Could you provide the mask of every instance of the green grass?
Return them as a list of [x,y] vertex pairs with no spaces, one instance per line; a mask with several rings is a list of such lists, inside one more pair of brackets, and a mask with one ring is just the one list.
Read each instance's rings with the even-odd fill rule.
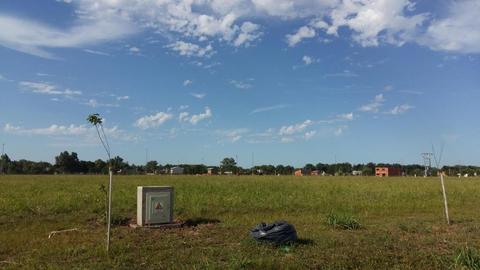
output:
[[[447,178],[446,182],[452,225],[445,225],[441,187],[438,179],[408,178],[339,177],[288,177],[266,176],[257,177],[149,176],[114,176],[113,213],[115,222],[110,256],[105,255],[104,194],[100,187],[107,184],[108,176],[0,176],[0,269],[296,269],[300,268],[329,269],[427,269],[466,268],[478,265],[477,252],[461,251],[466,247],[480,248],[480,179]],[[175,189],[175,218],[189,222],[190,226],[179,229],[164,230],[132,229],[125,225],[136,216],[136,189],[137,185],[172,185]],[[275,220],[286,220],[295,225],[300,241],[288,248],[261,244],[249,238],[249,229],[259,222],[271,222]],[[48,239],[50,231],[78,228],[78,231],[60,233]],[[352,227],[342,231],[331,224]]]
[[477,249],[469,247],[466,247],[461,249],[455,259],[455,263],[454,265],[456,268],[465,269],[480,270],[480,254]]
[[361,228],[361,225],[353,216],[345,214],[329,213],[327,216],[326,221],[327,219],[327,224],[336,229],[352,230],[356,230]]

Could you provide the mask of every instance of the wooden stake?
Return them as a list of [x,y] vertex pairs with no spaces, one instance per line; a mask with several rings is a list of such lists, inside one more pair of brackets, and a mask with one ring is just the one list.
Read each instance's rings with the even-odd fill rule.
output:
[[444,202],[445,214],[446,220],[448,225],[450,225],[450,223],[448,209],[447,197],[445,188],[444,181],[443,173],[441,170],[440,175],[440,176],[442,188]]

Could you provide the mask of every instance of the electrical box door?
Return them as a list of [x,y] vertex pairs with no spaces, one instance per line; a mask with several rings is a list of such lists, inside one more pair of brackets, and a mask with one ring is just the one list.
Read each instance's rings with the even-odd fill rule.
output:
[[170,192],[150,192],[152,193],[147,193],[146,198],[146,223],[148,224],[169,223],[171,220],[170,215],[171,217],[170,206]]

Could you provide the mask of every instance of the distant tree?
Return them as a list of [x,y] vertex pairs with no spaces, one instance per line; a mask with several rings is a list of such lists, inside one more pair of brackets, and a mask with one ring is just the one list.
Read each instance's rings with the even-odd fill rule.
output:
[[113,170],[117,173],[124,173],[128,170],[129,166],[129,164],[123,161],[125,160],[119,156],[115,156],[115,157],[109,160],[109,164],[111,164]]
[[55,157],[55,165],[60,173],[75,173],[80,171],[80,161],[79,161],[77,153],[74,152],[70,153],[68,151],[64,151],[59,154],[59,155]]
[[98,174],[102,173],[108,173],[108,167],[106,162],[100,159],[97,159],[94,163],[94,172]]
[[237,164],[235,160],[235,159],[226,157],[222,160],[220,164],[220,168],[222,173],[228,171],[232,171],[230,172],[236,173],[237,171]]
[[8,172],[8,169],[10,165],[11,161],[7,154],[2,154],[0,158],[0,174],[3,174]]
[[155,173],[157,171],[158,167],[158,162],[153,160],[152,161],[148,161],[145,166],[145,172],[148,173]]
[[278,174],[283,175],[285,174],[285,166],[281,165],[277,165],[275,168],[275,172],[278,176]]
[[315,170],[316,170],[316,168],[313,164],[309,163],[305,165],[303,169],[305,170],[305,172],[309,174],[311,172]]

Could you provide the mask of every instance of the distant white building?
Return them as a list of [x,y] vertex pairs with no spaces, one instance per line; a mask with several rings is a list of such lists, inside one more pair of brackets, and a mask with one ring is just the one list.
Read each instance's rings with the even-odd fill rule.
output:
[[184,173],[184,168],[176,166],[177,167],[172,167],[170,170],[170,174],[173,175],[185,174]]
[[361,171],[357,170],[353,170],[352,173],[353,176],[360,176],[364,173]]

